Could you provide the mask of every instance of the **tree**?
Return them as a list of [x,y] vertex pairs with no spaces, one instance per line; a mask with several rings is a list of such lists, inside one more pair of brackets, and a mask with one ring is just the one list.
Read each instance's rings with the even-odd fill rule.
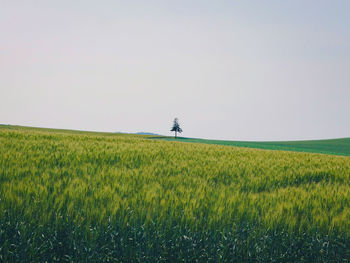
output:
[[178,132],[180,133],[182,132],[182,128],[181,130],[178,120],[178,118],[175,118],[173,122],[173,126],[171,130],[172,131],[176,132],[175,133],[175,139],[177,138],[177,134]]

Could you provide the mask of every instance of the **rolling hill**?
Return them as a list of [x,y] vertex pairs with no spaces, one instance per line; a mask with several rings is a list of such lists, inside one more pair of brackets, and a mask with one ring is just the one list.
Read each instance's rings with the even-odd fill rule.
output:
[[350,157],[342,156],[286,151],[276,151],[198,143],[186,143],[161,140],[150,140],[151,136],[20,127],[2,125],[0,129],[0,262],[347,262],[350,256]]
[[293,141],[271,141],[267,142],[241,141],[211,140],[192,138],[179,137],[175,140],[174,138],[170,137],[157,137],[157,139],[162,139],[172,141],[177,141],[195,143],[200,143],[231,146],[242,147],[271,150],[292,151],[300,152],[321,153],[326,154],[337,155],[350,156],[350,138],[346,138],[323,140],[315,140]]

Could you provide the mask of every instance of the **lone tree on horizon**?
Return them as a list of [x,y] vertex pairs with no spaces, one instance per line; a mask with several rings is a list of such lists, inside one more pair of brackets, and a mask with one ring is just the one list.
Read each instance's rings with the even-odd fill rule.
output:
[[171,130],[172,131],[176,132],[175,133],[175,140],[177,137],[177,132],[181,133],[182,132],[182,128],[181,130],[180,125],[178,121],[178,118],[175,118],[173,122],[173,126]]

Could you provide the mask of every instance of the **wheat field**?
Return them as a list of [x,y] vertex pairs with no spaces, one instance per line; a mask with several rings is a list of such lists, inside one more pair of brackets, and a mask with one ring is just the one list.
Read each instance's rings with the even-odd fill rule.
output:
[[235,147],[154,140],[146,136],[27,128],[3,125],[0,129],[0,261],[5,262],[267,262],[350,262],[350,157],[319,154],[261,150]]

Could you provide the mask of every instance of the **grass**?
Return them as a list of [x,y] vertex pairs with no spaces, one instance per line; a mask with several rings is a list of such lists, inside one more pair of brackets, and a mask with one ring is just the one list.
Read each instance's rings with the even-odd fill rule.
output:
[[180,143],[161,140],[149,140],[147,136],[17,127],[18,126],[0,126],[0,261],[5,262],[267,262],[350,262],[350,157],[264,150],[204,144]]
[[210,144],[231,146],[273,150],[291,151],[302,152],[319,153],[335,155],[350,156],[350,138],[346,138],[323,140],[315,140],[293,141],[269,141],[265,142],[251,141],[234,141],[216,140],[212,140],[192,138],[178,137],[176,140],[172,137],[167,137],[155,137],[158,139],[162,139],[170,141],[177,141],[195,143],[201,143]]

